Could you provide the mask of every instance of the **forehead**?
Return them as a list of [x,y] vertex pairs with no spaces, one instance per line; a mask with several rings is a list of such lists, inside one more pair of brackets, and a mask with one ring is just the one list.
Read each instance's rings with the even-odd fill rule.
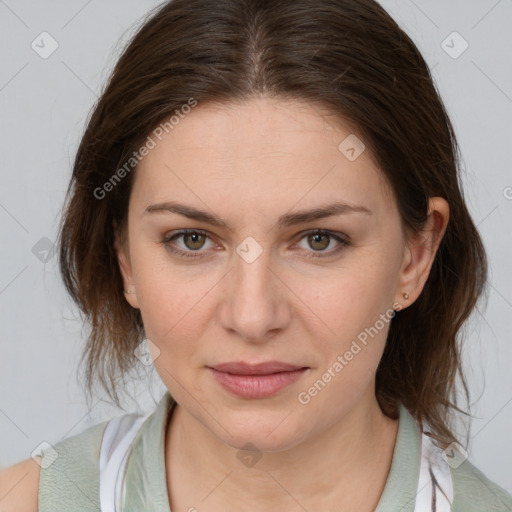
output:
[[373,211],[389,206],[390,195],[382,175],[367,148],[354,160],[350,160],[339,147],[342,142],[357,136],[351,126],[319,105],[296,99],[255,98],[244,102],[215,103],[199,104],[180,117],[178,122],[160,136],[160,140],[153,136],[156,144],[138,165],[132,194],[135,201],[146,204],[186,197],[202,200],[208,205],[214,193],[216,204],[232,204],[238,200],[241,204],[253,201],[261,206],[276,205],[289,209],[298,202],[304,207],[345,199],[349,202],[363,204]]
[[[341,140],[353,132],[348,123],[336,117],[323,106],[298,99],[281,99],[261,97],[256,97],[249,100],[234,102],[200,104],[179,118],[174,116],[176,124],[168,128],[162,138],[171,145],[174,152],[196,149],[224,156],[252,156],[257,157],[272,154],[292,156],[297,153],[310,155],[313,159],[317,153],[325,150],[328,145],[336,149]],[[161,147],[159,151],[151,151],[150,160],[161,155],[166,150]],[[308,142],[322,143],[320,147],[309,146]]]

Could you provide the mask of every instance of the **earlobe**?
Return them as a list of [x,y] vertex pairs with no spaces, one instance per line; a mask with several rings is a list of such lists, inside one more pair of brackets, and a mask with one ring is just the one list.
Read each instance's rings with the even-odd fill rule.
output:
[[[442,239],[446,231],[449,219],[449,206],[446,200],[440,197],[431,197],[429,201],[428,217],[423,230],[407,242],[405,249],[406,253],[404,258],[404,262],[395,299],[397,303],[401,304],[403,309],[414,302],[421,293],[430,273],[430,271]],[[404,291],[408,296],[408,300],[403,304]]]

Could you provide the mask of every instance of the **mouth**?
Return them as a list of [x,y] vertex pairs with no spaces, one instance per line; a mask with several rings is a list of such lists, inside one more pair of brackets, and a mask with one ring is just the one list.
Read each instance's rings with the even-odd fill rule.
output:
[[258,364],[238,363],[224,363],[207,367],[212,374],[215,380],[226,390],[231,393],[240,397],[252,399],[269,397],[300,379],[309,369],[309,367],[303,367],[286,363],[273,361]]
[[299,370],[306,367],[278,361],[268,361],[255,364],[244,362],[229,362],[217,364],[210,367],[218,371],[235,375],[266,375],[283,372]]

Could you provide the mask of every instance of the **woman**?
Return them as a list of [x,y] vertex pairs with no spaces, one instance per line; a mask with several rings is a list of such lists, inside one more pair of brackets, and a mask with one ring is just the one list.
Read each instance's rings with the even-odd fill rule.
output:
[[8,470],[4,481],[30,474],[15,490],[23,498],[6,510],[81,510],[170,511],[265,510],[452,511],[512,510],[512,497],[473,466],[452,430],[456,377],[466,387],[460,364],[460,330],[486,286],[486,254],[459,187],[456,137],[425,63],[416,46],[379,5],[371,0],[176,0],[158,7],[126,48],[92,114],[77,153],[60,232],[60,262],[64,283],[92,326],[86,350],[88,387],[99,381],[118,404],[118,380],[136,365],[153,363],[168,391],[150,416],[125,415],[93,427],[44,451],[39,473],[30,459]]

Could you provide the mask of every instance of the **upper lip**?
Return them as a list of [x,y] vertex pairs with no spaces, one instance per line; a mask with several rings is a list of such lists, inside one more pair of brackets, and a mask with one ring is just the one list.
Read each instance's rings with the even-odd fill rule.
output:
[[256,364],[252,364],[244,362],[227,362],[210,366],[210,368],[227,373],[239,375],[265,375],[280,372],[297,370],[305,367],[277,361],[269,361]]

